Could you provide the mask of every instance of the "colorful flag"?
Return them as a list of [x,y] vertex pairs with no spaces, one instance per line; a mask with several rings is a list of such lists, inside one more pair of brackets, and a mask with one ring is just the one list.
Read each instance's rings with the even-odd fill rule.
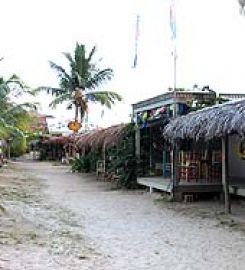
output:
[[171,30],[172,40],[176,39],[176,16],[175,5],[174,0],[171,0],[170,7],[170,28]]
[[131,67],[135,68],[137,67],[138,57],[138,47],[139,31],[139,25],[140,17],[141,16],[137,15],[136,22],[135,40],[135,54],[133,64],[133,66]]

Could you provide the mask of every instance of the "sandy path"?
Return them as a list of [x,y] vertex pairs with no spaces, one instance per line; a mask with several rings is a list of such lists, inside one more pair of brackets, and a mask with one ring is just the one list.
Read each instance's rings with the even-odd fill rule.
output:
[[[37,203],[41,209],[40,213],[32,209],[32,216],[25,213],[25,217],[32,225],[37,235],[41,235],[41,241],[44,233],[48,234],[48,239],[42,246],[22,238],[22,245],[18,243],[14,245],[1,245],[0,262],[0,269],[61,269],[136,270],[147,269],[152,270],[205,269],[245,269],[245,233],[235,231],[219,226],[217,221],[206,218],[187,216],[157,204],[154,200],[158,197],[139,191],[126,192],[122,191],[112,191],[108,189],[108,184],[95,182],[93,177],[70,174],[66,168],[58,167],[45,163],[17,163],[17,170],[32,179],[37,177],[36,186],[41,185],[40,190],[42,200]],[[12,265],[6,254],[14,255],[16,260]],[[32,253],[35,257],[35,268],[30,257]],[[65,239],[61,231],[67,232]]]

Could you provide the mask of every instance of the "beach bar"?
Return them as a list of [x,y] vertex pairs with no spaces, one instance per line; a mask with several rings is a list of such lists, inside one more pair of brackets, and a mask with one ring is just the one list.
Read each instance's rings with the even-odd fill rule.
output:
[[137,163],[137,180],[138,184],[149,187],[151,192],[154,189],[162,190],[169,193],[173,193],[172,169],[173,159],[171,145],[168,140],[163,138],[163,132],[164,128],[174,116],[174,105],[176,102],[176,112],[177,118],[181,116],[186,115],[193,109],[193,103],[195,102],[194,106],[203,106],[212,103],[216,97],[216,93],[207,89],[200,89],[196,88],[191,90],[177,89],[175,93],[173,91],[169,91],[161,95],[145,100],[139,102],[132,105],[133,109],[133,120],[136,126],[135,137],[135,144]]
[[171,143],[171,148],[176,158],[172,159],[173,176],[172,180],[174,197],[178,198],[182,197],[184,193],[207,192],[223,192],[226,206],[226,211],[230,212],[229,192],[238,195],[245,195],[245,144],[244,140],[245,136],[245,99],[240,100],[233,101],[203,109],[175,119],[165,126],[163,133],[165,139]]

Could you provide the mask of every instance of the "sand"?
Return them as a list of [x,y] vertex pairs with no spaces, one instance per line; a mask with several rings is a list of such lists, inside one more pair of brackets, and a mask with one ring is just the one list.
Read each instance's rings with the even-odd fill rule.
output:
[[11,269],[15,270],[24,269],[61,269],[136,270],[148,270],[209,269],[245,269],[245,234],[241,225],[243,221],[237,226],[236,216],[228,217],[222,214],[222,206],[219,202],[186,204],[172,204],[161,199],[160,193],[150,194],[144,190],[126,191],[111,190],[109,183],[97,182],[93,175],[72,174],[67,167],[53,165],[48,163],[26,162],[17,162],[9,169],[5,169],[0,172],[0,203],[6,211],[0,215],[1,220],[0,249],[0,269]]

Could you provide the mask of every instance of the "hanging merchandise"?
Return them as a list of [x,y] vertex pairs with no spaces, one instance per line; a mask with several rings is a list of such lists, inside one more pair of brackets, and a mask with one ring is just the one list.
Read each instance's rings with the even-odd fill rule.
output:
[[159,116],[160,114],[161,108],[159,108],[155,110],[155,116]]
[[142,128],[147,128],[149,126],[147,122],[145,122],[139,127]]
[[160,112],[161,114],[165,114],[167,110],[165,106],[160,108]]
[[145,112],[143,114],[143,121],[146,122],[148,118],[148,114],[149,113]]
[[155,115],[156,110],[152,110],[150,111],[150,115],[149,119],[155,119],[153,118],[157,115]]

